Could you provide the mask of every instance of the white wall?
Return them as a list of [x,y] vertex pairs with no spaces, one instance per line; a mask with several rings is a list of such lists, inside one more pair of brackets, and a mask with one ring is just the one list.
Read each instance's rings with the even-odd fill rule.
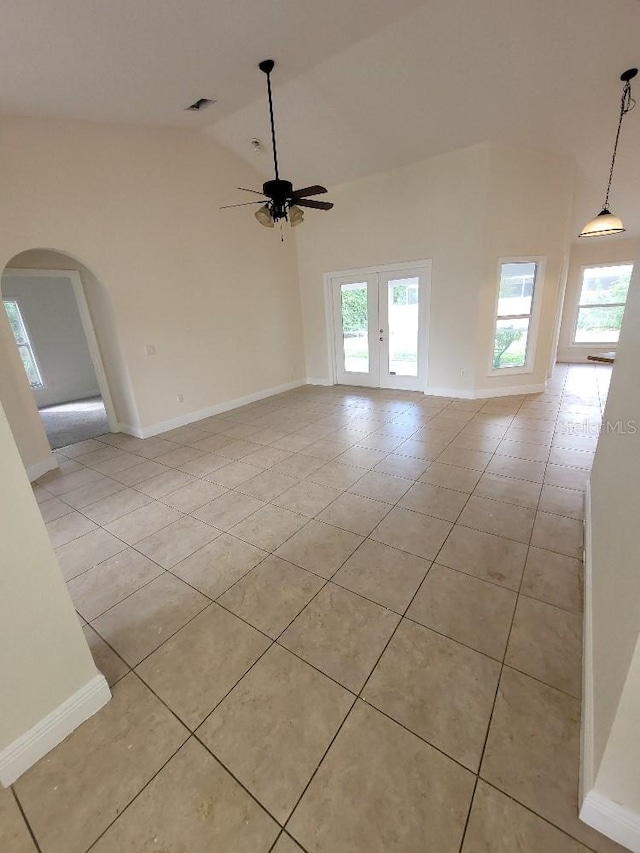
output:
[[635,265],[604,417],[605,422],[618,426],[613,430],[603,429],[599,440],[591,478],[591,546],[589,555],[592,578],[590,587],[592,634],[586,638],[592,652],[592,690],[587,696],[587,731],[592,730],[593,736],[585,745],[586,766],[592,765],[594,779],[585,779],[587,795],[589,787],[612,802],[636,815],[638,850],[640,846],[640,738],[638,734],[638,717],[640,705],[640,587],[638,521],[640,517],[640,384],[637,379],[640,354],[640,244],[635,245]]
[[[234,187],[262,185],[254,169],[204,135],[187,131],[27,119],[3,119],[0,125],[0,160],[6,165],[0,206],[6,226],[0,235],[0,265],[5,266],[17,253],[34,248],[54,248],[74,257],[90,270],[98,286],[95,296],[87,292],[90,310],[105,313],[110,339],[118,345],[124,366],[113,393],[119,421],[131,427],[149,427],[179,418],[188,419],[207,407],[303,379],[304,371],[295,247],[291,232],[281,244],[277,231],[261,228],[253,219],[253,208],[219,211],[220,205],[245,199]],[[145,356],[145,344],[155,345],[156,356]],[[21,420],[8,404],[8,415],[15,424]],[[0,322],[0,335],[8,330]]]
[[26,476],[3,410],[0,406],[0,577],[0,670],[2,677],[0,688],[0,777],[4,780],[12,765],[10,748],[18,739],[98,676],[63,579],[47,533]]
[[[336,206],[330,214],[309,215],[297,238],[308,378],[320,379],[329,377],[322,273],[424,258],[432,258],[432,279],[429,388],[465,394],[543,382],[547,376],[563,262],[567,245],[567,220],[570,214],[572,171],[568,159],[547,153],[483,144],[330,189],[330,197]],[[489,377],[499,256],[544,254],[548,256],[539,350],[534,371],[529,375]]]
[[28,333],[44,386],[40,389],[34,389],[34,396],[39,407],[81,399],[99,394],[98,385],[70,278],[37,276],[31,277],[18,276],[5,271],[1,286],[3,298],[11,298],[16,300]]
[[618,236],[610,239],[592,238],[583,239],[572,245],[565,297],[563,309],[558,349],[558,361],[578,363],[586,363],[588,354],[610,351],[615,348],[615,344],[596,345],[590,344],[574,344],[572,341],[581,287],[582,266],[594,266],[615,263],[633,263],[637,241]]

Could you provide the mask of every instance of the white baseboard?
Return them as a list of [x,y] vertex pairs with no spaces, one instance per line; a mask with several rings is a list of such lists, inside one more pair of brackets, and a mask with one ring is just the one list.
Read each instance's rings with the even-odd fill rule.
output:
[[587,482],[585,498],[584,547],[584,600],[583,623],[583,658],[582,709],[580,743],[579,802],[584,803],[587,795],[592,791],[595,781],[593,716],[593,633],[592,610],[592,551],[591,500],[590,483]]
[[328,378],[318,378],[306,377],[305,383],[309,385],[320,386],[330,386],[334,385],[333,381]]
[[88,683],[35,725],[0,752],[0,785],[7,787],[75,730],[80,725],[92,716],[110,700],[111,693],[104,675],[96,674]]
[[503,387],[472,389],[461,389],[429,387],[424,393],[429,396],[437,396],[468,400],[477,399],[483,399],[545,392],[546,388],[546,382],[526,385]]
[[640,853],[640,814],[632,812],[604,796],[595,790],[591,790],[585,798],[579,816],[582,821],[609,838],[636,853]]
[[39,462],[26,467],[26,471],[30,482],[33,482],[50,471],[57,469],[59,466],[57,459],[51,451],[46,458]]
[[158,435],[173,429],[190,424],[209,417],[291,390],[306,384],[307,380],[302,379],[260,391],[193,412],[186,413],[175,418],[148,426],[134,426],[122,423],[118,425],[120,431],[139,438],[147,438]]

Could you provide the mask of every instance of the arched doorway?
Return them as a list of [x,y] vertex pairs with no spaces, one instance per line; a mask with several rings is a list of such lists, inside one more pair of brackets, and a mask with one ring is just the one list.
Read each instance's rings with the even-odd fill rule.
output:
[[100,286],[89,269],[66,253],[50,250],[33,249],[14,256],[4,269],[0,286],[10,328],[24,368],[22,380],[30,386],[51,450],[119,429],[110,385],[103,361],[97,326],[109,321],[102,314],[104,299]]

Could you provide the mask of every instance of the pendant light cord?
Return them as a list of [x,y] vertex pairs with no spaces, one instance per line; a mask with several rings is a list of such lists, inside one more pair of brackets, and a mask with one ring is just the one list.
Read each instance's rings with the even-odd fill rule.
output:
[[267,80],[268,96],[270,116],[271,130],[273,154],[275,170],[275,179],[279,181],[279,175],[276,140],[273,107],[270,71],[267,75]]
[[609,196],[612,182],[616,157],[623,118],[629,111],[635,107],[636,102],[631,96],[631,82],[627,80],[624,87],[621,102],[620,114],[614,146],[609,176],[603,210],[608,211]]

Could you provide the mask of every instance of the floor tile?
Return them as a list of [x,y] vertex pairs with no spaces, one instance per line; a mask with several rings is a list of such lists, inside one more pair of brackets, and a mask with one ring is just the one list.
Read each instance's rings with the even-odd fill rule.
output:
[[120,490],[116,493],[83,507],[82,513],[99,525],[103,525],[129,514],[135,510],[152,502],[150,497],[136,490],[127,488],[120,484]]
[[159,502],[155,501],[133,511],[118,519],[105,525],[105,529],[128,544],[133,545],[181,518],[183,514]]
[[258,547],[269,552],[273,551],[307,523],[307,517],[278,506],[268,505],[257,510],[254,514],[235,525],[230,531],[233,535]]
[[195,590],[171,575],[164,573],[113,607],[94,621],[93,626],[131,667],[137,664],[209,604],[209,600]]
[[46,524],[47,532],[54,548],[60,547],[83,535],[96,529],[95,523],[88,519],[83,515],[75,511],[58,518]]
[[50,493],[56,496],[60,496],[91,483],[96,483],[104,479],[103,475],[92,469],[85,468],[66,474],[64,474],[54,471],[46,478],[41,478],[38,482],[43,484]]
[[585,509],[585,497],[582,491],[571,490],[549,485],[543,485],[540,503],[538,508],[542,511],[578,519],[584,519]]
[[66,580],[70,580],[85,571],[126,549],[127,545],[122,541],[103,529],[96,529],[91,532],[56,549],[56,555],[63,575]]
[[323,521],[332,525],[359,535],[366,536],[371,532],[392,508],[391,504],[375,501],[347,491],[341,495],[316,517],[318,521]]
[[285,475],[301,479],[305,478],[314,473],[323,466],[323,460],[309,456],[298,454],[293,454],[275,465],[270,469]]
[[129,672],[129,667],[108,645],[96,632],[90,625],[84,625],[82,629],[86,640],[97,668],[104,676],[111,687],[125,675]]
[[534,509],[512,505],[482,497],[471,496],[459,518],[459,523],[464,526],[501,536],[523,543],[529,543],[536,513]]
[[546,465],[542,462],[527,460],[506,456],[496,455],[491,461],[487,467],[487,472],[495,474],[538,483],[542,483]]
[[348,490],[351,492],[368,498],[393,504],[397,502],[407,491],[412,486],[414,481],[409,479],[390,475],[374,471],[369,471]]
[[321,522],[312,520],[276,550],[276,555],[327,579],[331,577],[360,544],[364,539],[360,536]]
[[582,558],[583,548],[583,525],[582,521],[544,512],[537,512],[531,543],[532,545],[576,558]]
[[184,446],[161,455],[158,459],[163,465],[176,468],[186,463],[197,459],[204,455],[203,452],[192,447]]
[[546,471],[544,479],[545,485],[557,486],[563,488],[585,491],[590,477],[590,471],[578,468],[572,468],[556,465],[548,465]]
[[516,441],[512,439],[503,439],[497,449],[496,454],[500,456],[508,456],[530,461],[547,463],[549,455],[549,448],[545,445],[536,444],[523,441]]
[[212,851],[232,851],[236,853],[268,853],[279,831],[278,826],[207,751],[193,737],[177,753],[93,849],[97,853],[121,853],[125,851],[170,851],[187,850],[191,853],[208,853]]
[[581,694],[582,670],[582,616],[525,596],[520,596],[516,609],[505,660],[508,665],[578,698]]
[[142,554],[130,548],[129,547],[69,581],[67,586],[75,607],[88,623],[162,573],[162,569]]
[[276,498],[298,484],[298,480],[280,473],[267,470],[248,480],[236,487],[237,491],[254,497],[264,501],[275,501]]
[[187,737],[187,731],[134,674],[129,674],[114,686],[112,700],[20,778],[15,787],[26,814],[44,853],[83,853],[133,799]]
[[399,616],[355,594],[329,583],[315,598],[286,631],[280,639],[280,643],[352,691],[357,692],[361,689],[398,622]]
[[343,452],[336,460],[345,464],[368,469],[372,468],[383,460],[387,454],[385,451],[371,448],[357,446],[353,446]]
[[39,503],[39,507],[42,518],[45,523],[55,520],[72,512],[73,511],[71,506],[59,499],[52,496],[50,498]]
[[166,473],[169,469],[166,465],[154,460],[140,461],[140,463],[125,470],[114,473],[112,478],[127,486],[132,487],[162,473]]
[[231,772],[280,822],[285,822],[353,703],[353,695],[281,647],[274,645],[260,660],[200,727],[197,734]]
[[196,481],[195,478],[190,475],[178,470],[171,469],[165,473],[163,473],[144,481],[136,486],[137,490],[154,499],[159,499],[170,494],[180,488]]
[[232,489],[252,479],[256,476],[262,473],[263,469],[240,461],[230,461],[227,465],[220,467],[205,475],[205,479],[224,487]]
[[552,447],[548,463],[590,470],[592,466],[595,453],[583,450],[560,448],[562,447]]
[[433,560],[442,546],[452,527],[451,523],[415,512],[400,508],[394,508],[375,529],[371,535],[372,539],[408,552],[428,560]]
[[366,473],[366,469],[358,468],[335,461],[332,461],[313,471],[307,478],[312,482],[317,483],[341,490],[347,489],[355,483]]
[[523,577],[521,592],[543,601],[574,612],[582,612],[582,562],[578,559],[555,553],[541,548],[530,547]]
[[403,613],[428,571],[430,563],[413,555],[367,539],[344,564],[333,577],[335,583],[399,613]]
[[222,605],[269,636],[275,639],[300,612],[322,586],[323,581],[316,576],[275,556],[269,556],[253,570],[245,576],[218,599]]
[[430,463],[426,460],[400,455],[396,453],[392,453],[376,465],[374,470],[381,473],[416,480],[426,471]]
[[0,849],[9,853],[37,853],[37,849],[15,799],[12,790],[0,788]]
[[448,464],[443,464],[434,461],[420,477],[420,481],[424,483],[429,483],[435,486],[441,486],[460,491],[469,494],[473,491],[481,476],[481,472]]
[[484,655],[413,622],[403,619],[363,691],[364,699],[474,772],[478,769],[491,714],[500,672],[500,664]]
[[191,730],[195,729],[224,697],[269,646],[270,641],[262,634],[218,605],[212,605],[199,614],[138,666],[136,671],[151,688]]
[[171,569],[179,562],[194,553],[220,535],[218,531],[209,525],[188,516],[178,520],[136,543],[136,549],[165,569]]
[[272,499],[274,504],[309,517],[314,517],[329,505],[340,495],[342,491],[320,484],[306,480],[292,486],[278,496]]
[[518,590],[527,554],[527,548],[525,544],[488,533],[464,527],[460,524],[456,524],[438,556],[439,563],[514,590]]
[[392,851],[437,851],[441,853],[458,853],[473,789],[473,775],[374,709],[359,701],[346,721],[288,824],[289,831],[309,850],[319,853],[388,853]]
[[246,574],[266,557],[267,553],[227,533],[222,533],[211,542],[172,568],[173,573],[209,597],[215,599]]
[[124,485],[110,478],[104,477],[96,481],[64,493],[63,498],[65,503],[77,509],[83,509],[93,503],[101,499],[117,493],[124,489]]
[[196,480],[162,497],[161,501],[166,504],[181,512],[190,513],[207,503],[225,493],[226,488],[205,480],[196,479]]
[[178,466],[179,470],[191,475],[198,477],[205,477],[214,471],[229,464],[229,459],[218,455],[214,453],[209,453]]
[[516,602],[516,593],[458,571],[434,564],[429,572],[407,612],[407,616],[423,625],[499,660],[504,656]]
[[590,853],[587,848],[518,803],[481,780],[479,780],[461,853],[543,853]]
[[275,846],[273,848],[272,853],[303,853],[302,848],[289,836],[283,832],[278,839]]
[[542,487],[539,483],[486,472],[482,476],[475,490],[474,495],[514,504],[519,506],[537,509]]
[[448,521],[455,522],[468,499],[467,495],[458,491],[421,482],[413,485],[399,502],[398,506]]
[[236,524],[252,514],[265,505],[265,502],[247,495],[243,495],[233,491],[230,491],[208,503],[191,513],[196,518],[221,530],[227,531]]
[[553,824],[600,853],[621,849],[578,820],[578,777],[580,730],[580,701],[508,667],[503,670],[480,774],[488,782]]
[[436,458],[439,463],[453,465],[479,471],[484,471],[492,458],[492,454],[480,451],[472,450],[468,450],[458,447],[448,447]]

